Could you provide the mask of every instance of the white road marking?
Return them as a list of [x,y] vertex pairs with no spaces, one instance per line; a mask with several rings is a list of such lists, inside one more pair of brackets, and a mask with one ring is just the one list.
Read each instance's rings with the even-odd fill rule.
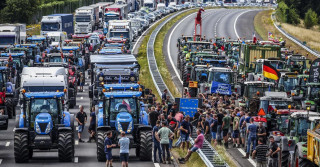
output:
[[79,141],[77,140],[75,140],[75,145],[79,145]]
[[15,128],[13,128],[13,132],[15,132]]
[[4,159],[0,159],[0,166],[1,164],[3,160]]
[[85,92],[85,89],[83,89],[83,92]]
[[234,30],[236,35],[238,39],[240,38],[237,32],[236,26],[238,18],[245,13],[250,12],[248,11],[252,11],[253,10],[248,10],[244,12],[243,11],[240,15],[239,14],[235,20],[234,25]]
[[156,167],[160,167],[160,164],[158,163],[154,163],[154,166]]
[[83,97],[80,97],[80,99],[83,99]]
[[[248,160],[253,166],[256,166],[256,163],[250,156]],[[238,148],[239,152],[244,156],[247,154],[240,148]]]
[[10,144],[10,142],[7,142],[5,146],[8,147]]
[[180,75],[177,68],[174,64],[173,60],[171,56],[170,47],[172,35],[176,28],[186,19],[194,15],[195,14],[197,14],[195,13],[193,14],[191,14],[180,21],[174,28],[171,32],[169,36],[168,44],[167,47],[167,51],[170,62],[172,67],[173,67],[174,71],[176,74],[181,84],[183,84],[182,80],[181,79]]
[[78,157],[75,157],[74,159],[74,163],[78,163]]

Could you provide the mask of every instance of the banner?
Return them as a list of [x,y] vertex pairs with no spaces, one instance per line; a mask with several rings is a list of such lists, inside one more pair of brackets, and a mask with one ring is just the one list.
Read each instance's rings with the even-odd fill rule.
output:
[[314,60],[311,65],[310,67],[309,82],[314,83],[315,83],[319,82],[320,66],[320,58],[319,58],[315,60]]
[[218,82],[213,81],[212,84],[211,89],[211,93],[218,93],[224,95],[230,95],[232,94],[231,90],[231,86],[230,84],[226,84]]

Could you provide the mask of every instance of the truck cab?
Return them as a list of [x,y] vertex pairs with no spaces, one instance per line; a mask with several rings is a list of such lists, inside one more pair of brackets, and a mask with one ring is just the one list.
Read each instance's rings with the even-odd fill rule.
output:
[[109,22],[109,26],[107,36],[107,41],[113,41],[114,39],[115,43],[118,39],[126,40],[127,45],[128,45],[130,49],[132,46],[131,42],[133,41],[133,34],[131,26],[131,22],[128,20],[110,20]]
[[48,38],[51,43],[50,42],[50,46],[61,46],[65,43],[64,42],[67,38],[67,36],[65,32],[48,32],[47,35]]
[[25,42],[26,40],[26,25],[24,24],[0,24],[0,49],[3,49],[11,47],[16,44],[21,44]]
[[75,17],[75,34],[85,34],[90,33],[97,29],[97,25],[99,20],[98,14],[99,10],[97,7],[89,6],[86,6],[76,9],[74,17]]
[[52,15],[44,16],[42,17],[41,24],[41,29],[40,33],[41,35],[45,35],[49,32],[65,32],[69,35],[74,33],[73,28],[74,30],[73,21],[73,15],[71,14],[50,14]]

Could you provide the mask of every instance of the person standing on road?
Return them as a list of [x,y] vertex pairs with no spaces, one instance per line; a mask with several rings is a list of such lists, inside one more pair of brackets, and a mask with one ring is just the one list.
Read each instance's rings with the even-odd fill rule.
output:
[[130,142],[129,138],[126,137],[125,134],[126,136],[125,132],[122,131],[121,134],[121,138],[119,140],[118,144],[120,147],[120,160],[122,164],[122,167],[128,167],[129,153],[129,148]]
[[85,78],[83,73],[81,71],[80,73],[80,78],[79,76],[80,80],[80,88],[79,92],[83,92],[83,87],[85,83]]
[[91,142],[91,140],[96,140],[95,137],[96,121],[95,106],[92,106],[91,112],[90,115],[90,123],[88,131],[90,135],[88,142]]
[[228,134],[231,120],[232,119],[228,116],[226,111],[224,111],[224,117],[222,121],[223,121],[222,128],[224,143],[225,148],[227,149],[228,147]]
[[278,145],[274,140],[274,138],[275,137],[271,136],[269,138],[270,143],[269,147],[269,151],[270,151],[268,155],[266,156],[269,156],[268,167],[277,167],[278,165],[278,152],[280,151],[280,147]]
[[258,131],[257,136],[258,138],[262,138],[264,143],[266,143],[267,136],[266,129],[263,125],[263,122],[259,122]]
[[222,113],[221,109],[217,115],[218,120],[217,118],[218,122],[217,129],[217,140],[219,145],[221,145],[222,135],[222,125],[223,121],[222,120],[224,116]]
[[104,143],[105,148],[106,160],[106,167],[113,167],[112,164],[112,159],[113,161],[112,154],[112,148],[117,146],[114,144],[112,144],[112,139],[111,141],[112,135],[112,131],[109,131],[105,134],[107,134],[107,138],[106,136]]
[[217,129],[218,123],[217,116],[215,113],[213,116],[213,120],[210,126],[211,128],[211,130],[212,140],[215,147],[217,143],[216,139],[217,133]]
[[[162,150],[162,156],[163,164],[166,164],[166,158],[167,158],[168,164],[171,164],[171,158],[169,150],[169,141],[170,137],[172,139],[174,135],[174,134],[167,126],[167,122],[162,122],[162,128],[156,134],[157,140],[160,142]],[[165,153],[167,153],[167,157],[166,156],[165,158]]]
[[247,147],[246,157],[245,155],[243,158],[249,158],[250,153],[251,149],[251,141],[253,145],[252,148],[252,150],[255,150],[256,144],[257,132],[256,134],[257,130],[257,125],[254,124],[254,120],[252,117],[250,120],[250,126],[249,124],[247,131],[248,137],[247,144],[248,142]]
[[240,114],[241,117],[240,118],[239,124],[240,134],[241,142],[243,148],[245,145],[246,129],[245,115],[243,111],[241,111]]
[[158,150],[159,161],[162,162],[161,150],[160,143],[157,139],[156,137],[156,133],[159,131],[160,127],[160,120],[157,120],[156,124],[153,128],[153,134],[152,132],[153,137],[154,147],[153,151],[154,159],[154,163],[158,163],[157,159],[156,158],[156,154]]
[[189,135],[191,134],[191,130],[189,121],[190,117],[188,114],[182,122],[181,121],[180,131],[181,143],[182,141],[181,147],[183,151],[184,151],[186,143],[187,143],[187,148],[189,148]]
[[79,106],[80,111],[78,112],[76,116],[76,120],[78,123],[78,134],[79,142],[85,142],[81,139],[81,135],[84,129],[85,125],[85,124],[87,121],[87,116],[85,112],[82,110],[84,109],[82,105]]
[[233,132],[232,136],[233,140],[233,148],[238,147],[238,148],[240,147],[239,134],[239,117],[237,117],[241,115],[240,114],[236,114],[236,112],[233,112],[233,118],[234,116],[233,123]]
[[268,146],[264,144],[264,142],[263,138],[259,138],[258,141],[258,147],[257,145],[256,150],[253,151],[252,156],[254,160],[256,155],[257,160],[256,158],[256,167],[267,167],[267,160],[266,156],[268,151]]
[[193,152],[196,152],[197,150],[202,148],[204,140],[204,137],[202,133],[201,134],[201,129],[198,128],[197,131],[197,137],[194,142],[195,142],[194,146],[190,149],[188,151],[187,155],[183,158],[178,158],[179,162],[183,164],[184,163],[189,159]]
[[151,126],[154,127],[155,126],[158,119],[159,119],[159,115],[160,115],[155,109],[155,107],[151,107],[151,112],[149,114],[149,121]]
[[162,100],[167,100],[167,89],[165,89],[163,94],[162,95]]

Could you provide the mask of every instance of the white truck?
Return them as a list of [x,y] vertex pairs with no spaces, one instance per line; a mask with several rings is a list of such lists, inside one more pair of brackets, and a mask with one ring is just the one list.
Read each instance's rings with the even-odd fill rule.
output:
[[118,0],[115,4],[108,6],[104,8],[104,21],[103,30],[104,34],[107,34],[108,32],[108,21],[111,20],[120,20],[127,19],[129,12],[129,8],[128,4],[125,3],[125,1]]
[[166,7],[164,3],[160,3],[158,4],[157,5],[157,10],[160,11],[165,10]]
[[85,7],[81,7],[75,10],[75,31],[74,29],[75,34],[85,34],[93,32],[93,31],[98,29],[99,21],[99,7],[97,6],[83,6]]
[[109,6],[113,4],[113,2],[101,2],[94,4],[93,4],[89,6],[98,7],[99,9],[99,28],[102,28],[103,27],[104,19],[104,11],[105,7]]
[[67,104],[72,106],[75,105],[75,101],[76,99],[72,89],[68,87],[68,76],[65,68],[63,67],[24,67],[23,70],[21,74],[21,88],[28,92],[65,92],[65,99],[69,99],[68,100]]
[[133,34],[131,26],[131,22],[128,20],[110,20],[109,23],[109,30],[107,34],[107,38],[123,38],[129,40],[131,43],[133,40]]
[[23,44],[26,40],[26,25],[24,24],[0,24],[0,48],[4,48],[11,47],[15,44]]
[[67,39],[67,36],[65,32],[49,32],[48,31],[47,36],[49,39],[50,42],[51,40],[50,46],[63,46],[65,39]]
[[154,11],[156,7],[156,3],[155,0],[144,0],[144,2],[143,6],[149,8],[149,10]]
[[73,14],[50,14],[52,15],[44,16],[42,17],[41,24],[41,29],[40,33],[41,35],[45,35],[49,32],[54,32],[52,31],[59,32],[65,32],[69,35],[70,35],[74,33],[73,20]]

